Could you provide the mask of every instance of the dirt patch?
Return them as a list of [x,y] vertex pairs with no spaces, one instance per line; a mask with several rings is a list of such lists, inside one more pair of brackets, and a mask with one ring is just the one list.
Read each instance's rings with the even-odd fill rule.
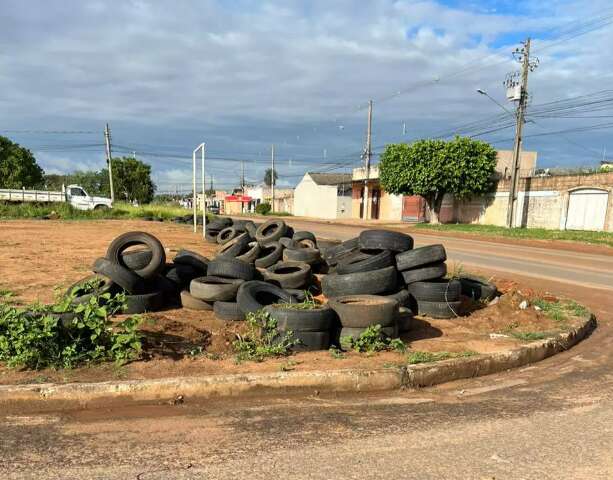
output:
[[[0,384],[43,382],[72,382],[156,378],[180,376],[297,370],[326,370],[344,368],[378,368],[406,363],[406,353],[384,352],[371,356],[349,353],[337,359],[326,351],[301,353],[260,363],[236,363],[232,353],[232,343],[245,329],[244,322],[229,322],[217,319],[212,312],[173,309],[148,315],[142,329],[145,334],[145,359],[120,367],[111,364],[99,365],[72,370],[19,371],[0,366]],[[209,257],[213,257],[218,247],[203,242],[201,234],[194,234],[190,227],[166,223],[125,220],[98,221],[16,221],[0,222],[0,288],[12,291],[20,302],[52,302],[56,286],[61,291],[89,273],[94,259],[105,254],[108,245],[113,238],[126,231],[139,230],[150,232],[162,241],[169,259],[183,247]],[[470,316],[451,320],[416,318],[414,329],[402,337],[412,350],[460,352],[472,351],[482,353],[501,351],[518,345],[523,341],[510,335],[491,338],[490,333],[557,331],[562,326],[531,306],[524,310],[518,308],[521,301],[538,296],[552,298],[545,292],[519,290],[518,285],[509,281],[497,280],[500,289],[507,294],[496,305],[474,311]],[[465,307],[476,308],[471,303]]]

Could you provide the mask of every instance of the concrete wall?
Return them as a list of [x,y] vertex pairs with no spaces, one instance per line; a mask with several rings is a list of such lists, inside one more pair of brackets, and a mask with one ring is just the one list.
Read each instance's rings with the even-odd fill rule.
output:
[[351,191],[347,191],[345,195],[339,195],[337,198],[337,218],[352,218],[352,210],[353,208]]
[[[519,180],[514,226],[536,227],[552,229],[565,229],[570,195],[574,191],[586,188],[593,188],[608,192],[608,202],[604,227],[604,231],[613,231],[613,172],[594,174],[523,178]],[[502,226],[506,224],[509,189],[509,180],[501,180],[495,193],[485,197],[476,198],[470,201],[459,202],[450,197],[446,197],[441,208],[441,221],[446,222],[473,223],[497,225]]]
[[338,204],[337,199],[337,185],[327,186],[317,185],[307,173],[303,178],[296,187],[294,193],[294,215],[333,219],[337,217]]

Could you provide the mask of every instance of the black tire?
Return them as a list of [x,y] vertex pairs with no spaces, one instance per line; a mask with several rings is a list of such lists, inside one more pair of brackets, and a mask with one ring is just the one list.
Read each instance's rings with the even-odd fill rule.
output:
[[286,226],[286,230],[283,236],[285,237],[292,238],[294,234],[294,228],[288,225]]
[[212,243],[217,243],[217,237],[220,231],[220,230],[209,229],[208,226],[205,234],[205,238],[207,242]]
[[231,321],[241,321],[245,320],[245,316],[238,306],[237,302],[217,301],[214,304],[214,312],[216,317],[222,320]]
[[[367,328],[342,328],[338,334],[339,339],[341,348],[346,349],[350,349],[350,343],[346,342],[347,336],[356,341]],[[389,327],[382,327],[380,330],[380,334],[381,338],[398,338],[398,326],[391,326]]]
[[286,331],[288,330],[304,332],[327,332],[337,325],[338,319],[336,313],[328,305],[323,305],[319,308],[310,310],[285,308],[279,305],[270,305],[263,308],[271,317],[277,321],[277,329],[281,331]]
[[399,308],[398,319],[397,317],[398,332],[403,333],[408,331],[412,329],[414,324],[414,316],[412,311],[408,308],[402,306]]
[[284,290],[272,284],[260,281],[250,281],[242,284],[239,288],[237,295],[237,302],[241,311],[245,314],[258,311],[262,309],[266,306],[275,303],[296,303],[295,298]]
[[255,239],[256,232],[258,227],[254,222],[249,222],[245,224],[245,230],[249,235],[252,239]]
[[297,246],[298,248],[302,248],[317,249],[317,243],[314,241],[310,239],[304,239],[297,241],[293,242],[297,242]]
[[165,264],[166,258],[164,248],[160,241],[155,237],[145,232],[128,232],[119,236],[112,241],[107,250],[106,256],[110,261],[123,267],[128,268],[123,262],[122,255],[127,248],[137,245],[145,245],[152,254],[152,258],[149,264],[145,268],[134,270],[134,273],[144,278],[149,278],[154,276],[161,271]]
[[210,276],[196,278],[191,281],[189,291],[193,297],[208,302],[235,300],[238,289],[245,280],[239,279],[232,279]]
[[329,300],[329,305],[337,314],[343,327],[358,328],[365,328],[376,324],[386,327],[395,325],[399,309],[399,305],[397,301],[386,297],[371,295],[348,295]]
[[283,246],[278,242],[274,242],[269,244],[261,246],[259,256],[254,263],[256,267],[261,268],[266,268],[278,262],[282,258],[283,252]]
[[213,309],[213,304],[205,301],[194,298],[188,291],[183,290],[180,295],[181,303],[182,307],[193,310],[212,311]]
[[310,240],[316,243],[317,241],[315,236],[312,232],[306,231],[298,231],[293,234],[292,239],[297,242],[299,242],[303,240]]
[[216,238],[217,244],[223,245],[229,242],[237,237],[242,234],[238,230],[233,227],[227,227],[220,231]]
[[308,290],[302,289],[301,289],[284,288],[284,290],[295,298],[298,302],[302,302],[306,300]]
[[318,262],[322,259],[320,253],[318,249],[304,248],[300,248],[298,249],[285,249],[283,252],[283,260],[286,262],[303,262],[309,264],[313,264]]
[[138,251],[133,251],[125,252],[121,254],[122,262],[128,269],[133,270],[140,270],[144,268],[151,262],[152,258],[152,252],[149,250],[140,250]]
[[106,258],[101,257],[94,262],[93,271],[109,278],[123,289],[130,294],[139,294],[143,292],[144,288],[144,279],[132,271],[116,263],[114,263]]
[[311,277],[311,268],[308,264],[300,262],[280,262],[267,268],[263,273],[265,280],[278,286],[284,289],[291,288],[299,288],[305,286],[309,281]]
[[331,274],[324,276],[321,282],[323,292],[326,297],[331,298],[347,295],[357,295],[368,294],[373,295],[382,294],[396,290],[397,282],[397,273],[395,267],[391,266],[385,268],[368,272],[361,272],[342,275],[336,274]]
[[424,281],[438,279],[444,277],[448,271],[445,263],[437,263],[435,264],[430,264],[401,272],[402,278],[407,285],[419,281]]
[[455,318],[459,316],[461,312],[460,313],[461,301],[451,302],[432,302],[419,300],[416,302],[417,306],[417,311],[418,315],[424,315],[433,318],[444,319]]
[[[209,223],[207,223],[207,227],[209,227],[212,229],[219,230],[223,230],[224,228],[229,227],[233,225],[233,221],[231,218],[227,217],[217,217]],[[191,214],[190,217],[191,219]]]
[[329,331],[320,331],[316,332],[308,331],[292,331],[291,337],[296,343],[292,348],[293,351],[310,351],[327,350],[330,348],[331,340],[331,336]]
[[255,241],[251,241],[246,245],[247,250],[243,253],[235,257],[237,259],[247,263],[253,264],[257,258],[260,252],[260,245]]
[[[105,293],[117,293],[121,288],[113,282],[110,278],[103,275],[95,274],[83,278],[72,285],[66,290],[66,296],[73,297],[71,303],[73,304],[88,303],[91,298],[95,295],[99,295]],[[85,289],[86,284],[94,289]]]
[[413,282],[407,286],[407,290],[412,297],[421,302],[421,300],[435,302],[452,302],[460,300],[461,288],[461,283],[457,280],[436,279],[438,280]]
[[167,303],[167,293],[163,291],[157,291],[153,292],[136,295],[126,295],[126,306],[122,309],[122,313],[127,314],[139,314],[149,312],[155,312],[165,307]]
[[403,271],[416,268],[428,264],[443,262],[447,259],[446,252],[444,246],[439,244],[422,247],[400,253],[396,255],[396,264],[399,271]]
[[488,301],[493,299],[497,293],[497,288],[495,284],[489,282],[485,282],[475,277],[460,277],[459,281],[461,285],[461,294],[476,301]]
[[283,237],[279,239],[279,243],[285,248],[291,248],[295,249],[300,248],[298,243],[291,239],[287,237]]
[[217,254],[217,257],[236,257],[246,252],[247,248],[250,242],[250,236],[246,233],[242,233],[230,241],[223,244]]
[[169,265],[167,270],[165,271],[164,275],[168,280],[173,282],[177,287],[178,289],[182,289],[187,286],[193,279],[204,275],[204,272],[189,265],[177,264],[175,265]]
[[193,267],[206,274],[207,266],[210,260],[196,252],[188,250],[180,250],[177,254],[173,259],[173,264],[189,265]]
[[359,249],[359,238],[356,237],[341,243],[335,246],[327,247],[321,252],[324,259],[330,266],[334,266],[344,259],[348,255]]
[[397,301],[401,307],[406,307],[409,303],[410,295],[407,289],[402,289],[397,292],[392,294],[386,295],[385,296],[385,297],[393,299]]
[[383,230],[368,230],[361,232],[359,238],[359,243],[361,248],[366,249],[375,249],[388,250],[396,252],[403,252],[412,249],[414,242],[412,236],[398,232]]
[[242,232],[247,232],[246,227],[248,223],[254,223],[250,220],[243,220],[237,219],[239,220],[233,220],[232,227],[234,227],[237,231]]
[[209,263],[207,273],[211,276],[215,276],[227,278],[240,279],[247,281],[253,280],[255,272],[254,266],[242,261],[232,258],[219,257],[213,260]]
[[336,272],[339,274],[344,274],[360,272],[365,272],[379,269],[394,265],[394,257],[391,251],[387,250],[374,250],[374,251],[362,249],[347,257],[347,258],[337,265]]
[[257,228],[255,237],[260,245],[265,245],[269,243],[277,241],[281,238],[284,237],[287,230],[287,226],[283,220],[272,219],[262,224]]

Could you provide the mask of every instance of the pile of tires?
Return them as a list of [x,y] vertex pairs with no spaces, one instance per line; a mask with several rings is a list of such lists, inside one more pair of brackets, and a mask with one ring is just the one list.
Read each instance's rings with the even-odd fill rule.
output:
[[136,231],[122,234],[111,242],[104,257],[97,258],[92,266],[93,274],[78,281],[67,290],[72,302],[76,304],[89,302],[93,295],[107,293],[116,294],[125,293],[126,304],[123,313],[130,314],[153,312],[178,305],[181,291],[192,279],[206,274],[208,259],[195,252],[183,250],[176,255],[172,263],[166,263],[166,253],[161,241],[149,233]]

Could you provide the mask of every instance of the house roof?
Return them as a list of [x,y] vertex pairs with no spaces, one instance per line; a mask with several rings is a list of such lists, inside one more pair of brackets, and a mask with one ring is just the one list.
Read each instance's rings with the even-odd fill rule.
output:
[[308,174],[313,180],[316,184],[321,185],[336,185],[340,184],[351,183],[352,178],[352,174],[348,173],[326,173],[308,172]]

